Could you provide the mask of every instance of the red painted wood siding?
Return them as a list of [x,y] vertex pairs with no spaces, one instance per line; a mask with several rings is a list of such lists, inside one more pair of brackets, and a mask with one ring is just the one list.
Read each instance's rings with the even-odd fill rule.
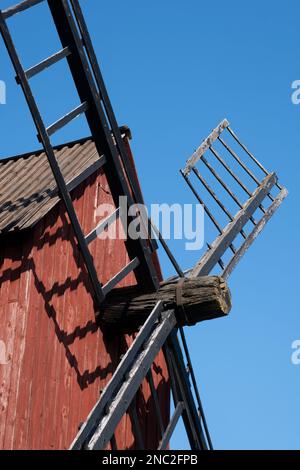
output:
[[[100,391],[108,381],[132,338],[128,336],[105,336],[95,323],[93,304],[87,287],[86,276],[82,275],[80,258],[73,240],[72,232],[63,205],[59,204],[32,230],[2,238],[0,242],[0,340],[5,343],[7,350],[7,364],[0,366],[0,449],[67,449],[77,433],[79,424],[84,421],[98,398]],[[77,213],[86,234],[96,226],[95,211],[100,203],[112,201],[105,176],[99,171],[74,191],[72,195]],[[105,283],[129,261],[123,241],[97,239],[90,246],[101,281]],[[143,438],[147,448],[156,448],[159,439],[157,423],[148,385],[145,381],[138,402],[138,411],[142,425]],[[169,414],[169,389],[167,369],[161,352],[152,369],[165,421]],[[135,447],[130,416],[126,415],[118,427],[116,436],[118,449],[130,449]],[[123,286],[136,283],[132,273],[123,282]]]

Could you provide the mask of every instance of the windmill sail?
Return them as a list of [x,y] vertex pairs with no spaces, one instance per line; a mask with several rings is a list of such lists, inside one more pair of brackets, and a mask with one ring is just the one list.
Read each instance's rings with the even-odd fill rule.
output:
[[[184,168],[180,171],[183,177],[197,199],[204,207],[205,212],[212,225],[217,232],[217,237],[208,247],[207,251],[189,273],[190,277],[209,275],[219,264],[222,277],[227,279],[250,246],[257,237],[288,194],[287,190],[279,184],[277,175],[273,172],[268,172],[263,166],[240,140],[230,127],[228,122],[225,118],[203,142],[187,162]],[[226,262],[221,258],[225,255],[228,257]],[[205,171],[208,176],[203,176]],[[207,197],[204,201],[204,193]],[[225,221],[225,226],[221,221]]]

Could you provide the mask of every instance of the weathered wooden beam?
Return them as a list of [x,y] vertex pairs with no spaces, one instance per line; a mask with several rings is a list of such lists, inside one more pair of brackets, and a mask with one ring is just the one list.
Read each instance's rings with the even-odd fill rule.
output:
[[219,125],[218,127],[213,130],[209,137],[204,140],[200,146],[194,153],[191,158],[187,161],[186,165],[182,172],[187,177],[190,172],[195,166],[197,162],[201,159],[204,154],[212,145],[226,128],[229,126],[229,122],[225,118]]
[[217,276],[206,276],[194,279],[188,278],[181,280],[175,279],[163,282],[156,293],[141,294],[136,286],[115,289],[110,292],[106,298],[101,313],[101,321],[106,325],[123,328],[134,328],[144,323],[156,304],[159,300],[163,301],[166,310],[174,309],[179,322],[182,326],[189,325],[193,325],[199,322],[224,316],[228,314],[231,308],[231,298],[229,289],[225,281],[221,278]]

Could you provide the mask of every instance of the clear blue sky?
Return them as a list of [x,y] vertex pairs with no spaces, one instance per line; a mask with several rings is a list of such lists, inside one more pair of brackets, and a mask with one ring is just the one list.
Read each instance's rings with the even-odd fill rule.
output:
[[[269,169],[276,171],[290,192],[289,197],[251,249],[230,280],[234,308],[228,318],[200,325],[187,331],[192,356],[214,445],[218,449],[300,449],[300,368],[291,364],[291,342],[300,338],[298,266],[299,262],[299,149],[300,107],[291,104],[291,82],[300,78],[299,43],[299,26],[300,6],[298,1],[242,1],[154,0],[150,2],[81,0],[119,123],[131,126],[134,139],[132,144],[146,202],[191,202],[191,196],[177,172],[200,142],[221,119],[227,117],[234,128]],[[34,130],[21,93],[15,84],[10,64],[1,42],[0,47],[0,79],[7,81],[7,106],[0,106],[1,132],[0,157],[32,150],[37,146]],[[12,31],[21,51],[24,65],[28,66],[58,50],[59,46],[42,5],[12,21]],[[63,65],[44,75],[44,80],[35,79],[33,83],[47,123],[52,122],[78,103],[75,92],[70,90]],[[85,125],[79,120],[58,136],[57,141],[79,137],[88,134]],[[180,243],[170,242],[171,247],[183,267],[188,268],[195,260],[197,255],[186,255]],[[184,448],[186,440],[180,428],[173,439],[173,448]],[[171,270],[162,256],[165,274],[169,275]],[[0,1],[1,8],[14,2]]]

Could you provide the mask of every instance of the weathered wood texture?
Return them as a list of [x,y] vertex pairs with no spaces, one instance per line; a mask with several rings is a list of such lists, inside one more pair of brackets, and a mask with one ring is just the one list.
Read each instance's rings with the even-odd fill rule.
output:
[[[63,204],[57,204],[32,230],[7,235],[0,243],[0,340],[5,348],[0,366],[0,449],[67,449],[77,434],[80,423],[84,422],[99,397],[100,390],[104,388],[136,335],[121,334],[106,336],[95,320],[95,313],[87,275],[82,269],[82,263]],[[101,204],[112,204],[112,199],[105,176],[100,169],[71,193],[78,217],[85,233],[89,233],[99,221],[96,209]],[[97,238],[89,245],[102,283],[106,283],[129,261],[123,240],[101,239]],[[148,381],[144,380],[137,397],[137,412],[141,427],[141,436],[147,449],[158,447],[160,436],[154,403]],[[153,363],[152,372],[165,425],[169,418],[170,401],[168,373],[162,351]],[[129,411],[124,417],[116,429],[117,449],[135,449],[136,445],[132,425],[132,417]],[[120,285],[127,286],[137,283],[132,272]],[[41,177],[41,169],[37,167],[36,177]]]
[[275,173],[271,173],[265,177],[263,181],[259,187],[257,187],[252,196],[234,218],[223,231],[221,235],[217,237],[211,248],[206,253],[195,266],[191,272],[190,277],[194,278],[194,277],[207,275],[216,265],[225,252],[258,208],[264,199],[269,193],[278,180]]
[[[222,278],[215,276],[208,276],[194,279],[186,278],[184,281],[172,280],[162,283],[158,292],[151,294],[139,294],[137,287],[135,286],[120,288],[113,290],[109,295],[106,300],[102,314],[102,319],[105,323],[124,328],[134,327],[144,322],[151,312],[158,300],[162,300],[165,304],[166,309],[175,309],[178,314],[179,322],[183,325],[193,325],[202,321],[224,316],[228,314],[231,308],[231,299],[230,292],[226,283]],[[181,299],[181,305],[177,306],[178,300],[178,292]]]

